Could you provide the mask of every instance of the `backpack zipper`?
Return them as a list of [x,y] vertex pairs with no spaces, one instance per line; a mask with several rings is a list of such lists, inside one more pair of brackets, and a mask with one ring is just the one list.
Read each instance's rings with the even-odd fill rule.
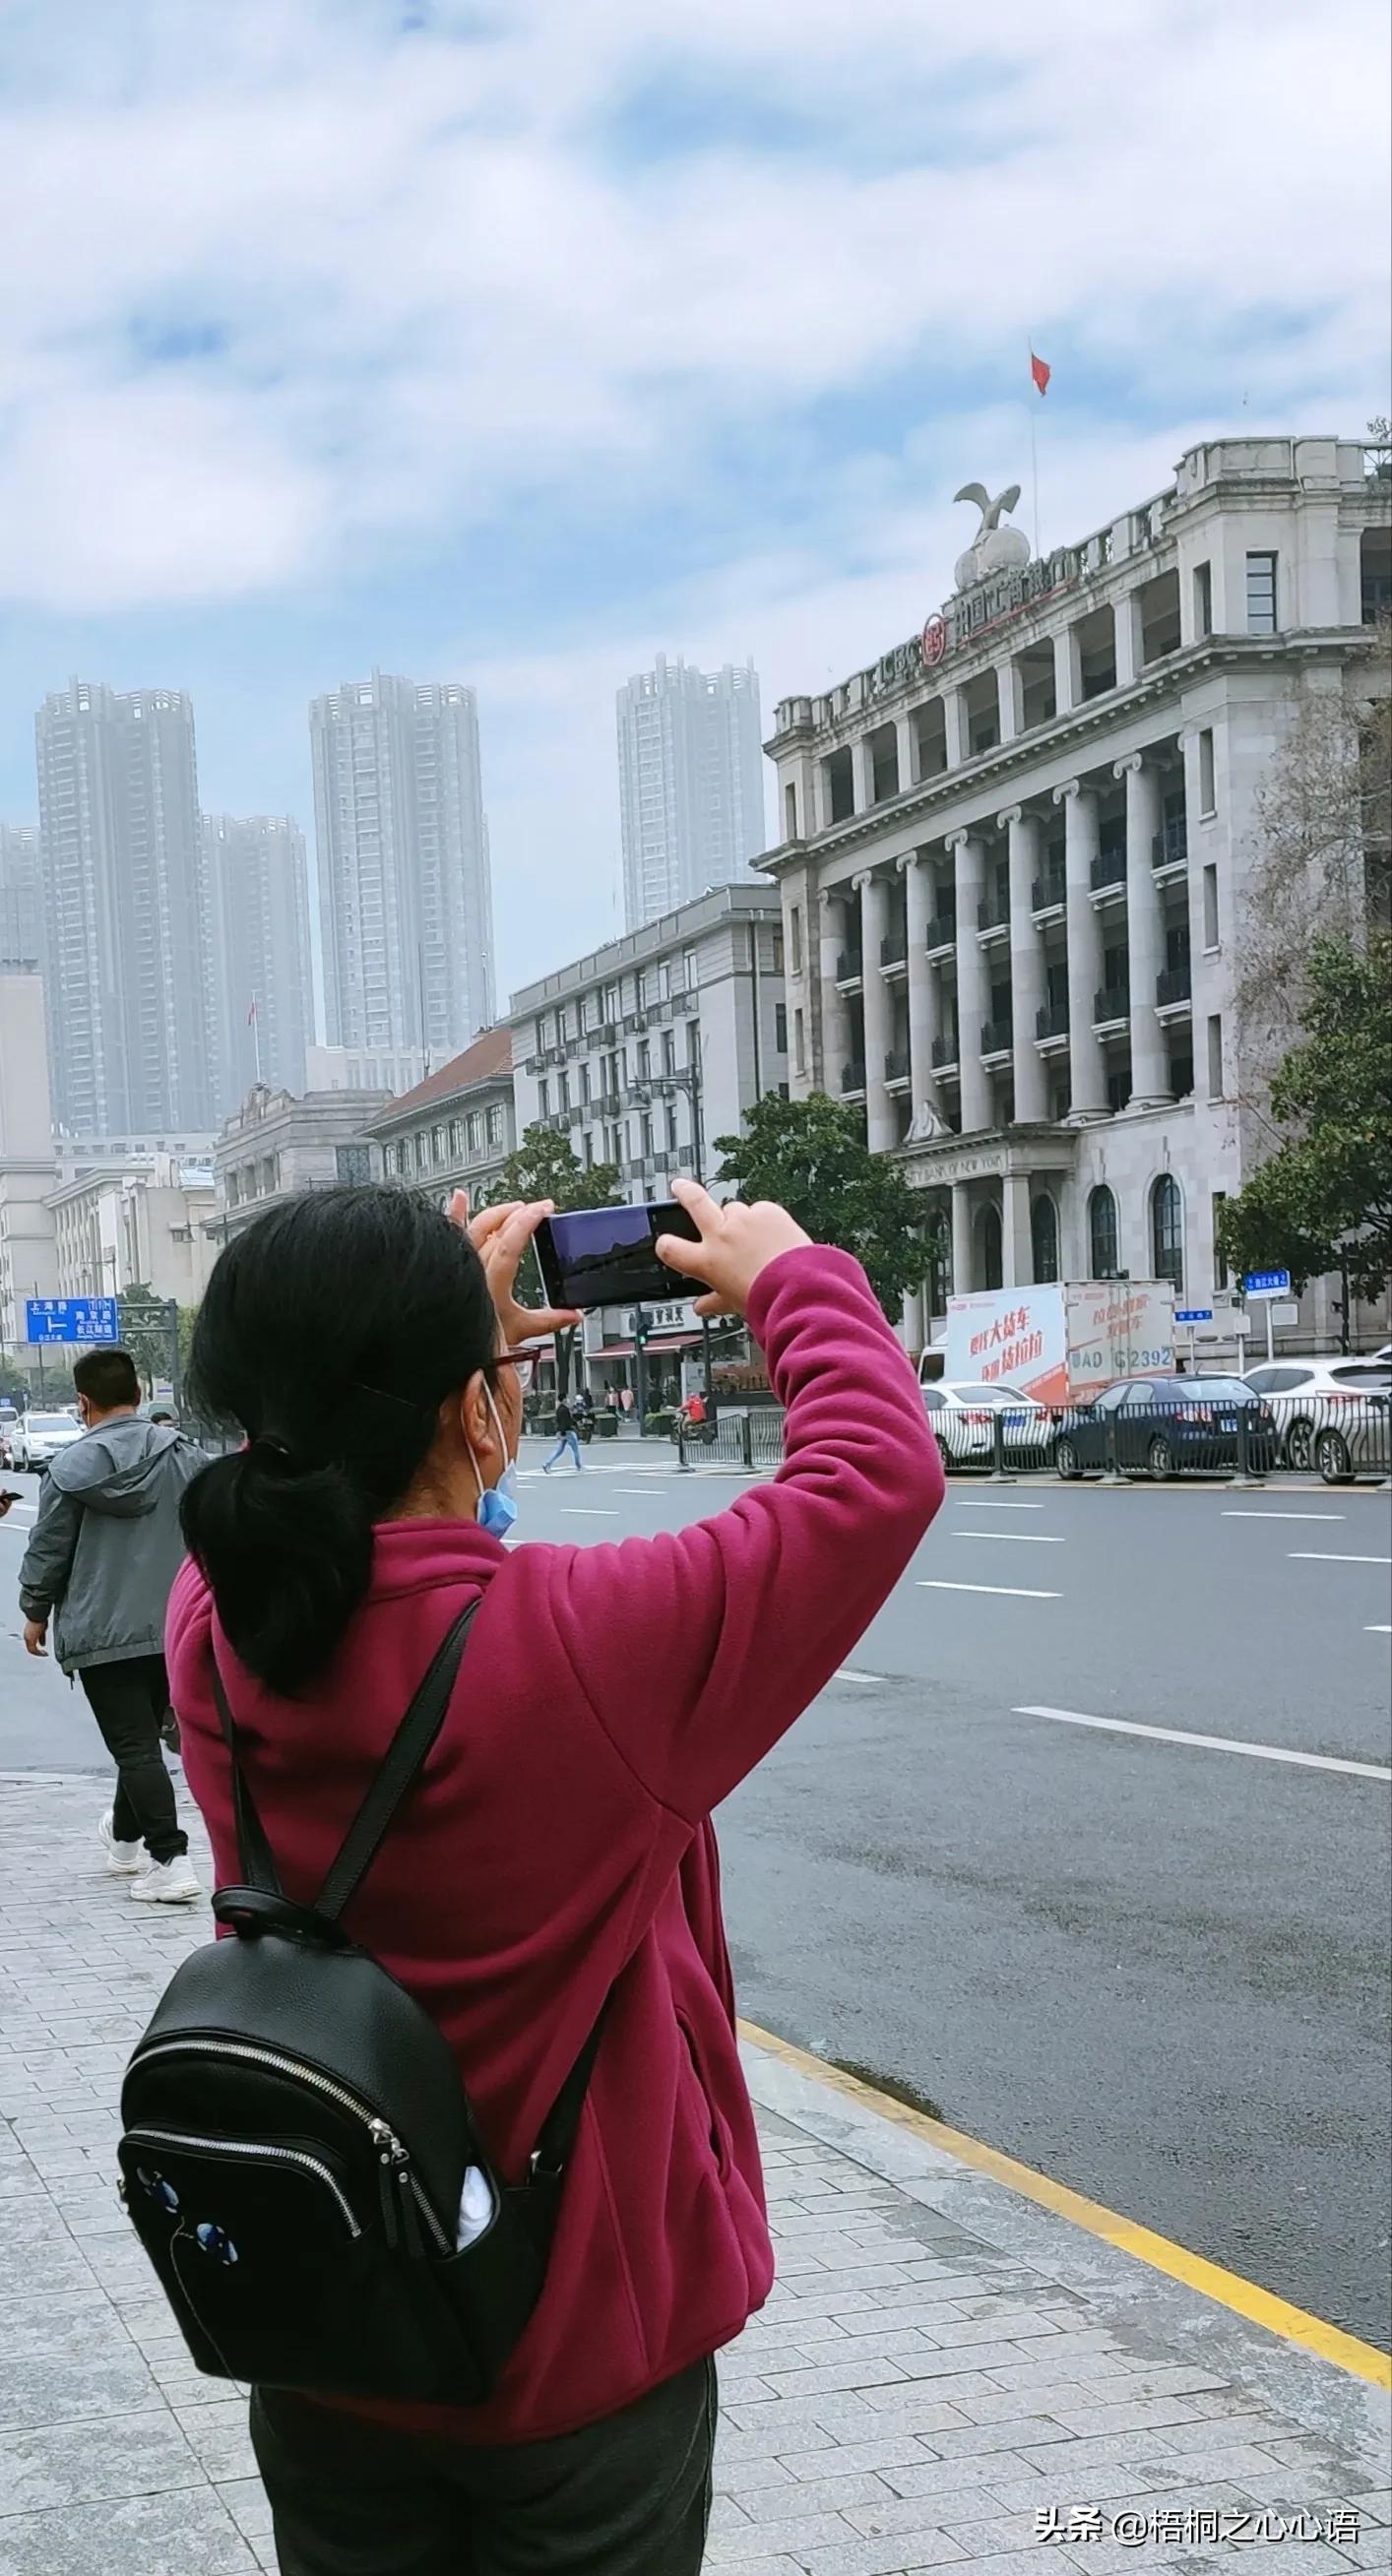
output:
[[328,2167],[320,2160],[301,2150],[221,2138],[211,2138],[150,2128],[137,2128],[129,2133],[132,2144],[146,2143],[205,2152],[211,2155],[230,2155],[288,2164],[311,2173],[331,2191],[352,2237],[357,2238],[362,2233],[350,2204]]
[[[168,2052],[201,2053],[264,2065],[278,2072],[288,2073],[349,2111],[367,2128],[384,2169],[390,2165],[399,2192],[409,2193],[439,2252],[448,2255],[455,2251],[410,2166],[408,2149],[384,2120],[344,2087],[289,2056],[244,2043],[190,2039],[168,2039],[141,2051],[135,2064],[142,2064],[154,2056]],[[389,2207],[389,2195],[383,2190],[384,2218]],[[388,2226],[389,2242],[396,2243],[394,2227]]]

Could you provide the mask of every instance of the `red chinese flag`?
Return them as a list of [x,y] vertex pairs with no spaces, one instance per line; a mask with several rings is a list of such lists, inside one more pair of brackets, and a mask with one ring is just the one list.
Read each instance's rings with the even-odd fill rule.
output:
[[1030,356],[1030,369],[1033,382],[1041,397],[1045,395],[1051,378],[1051,369],[1047,362],[1031,351]]

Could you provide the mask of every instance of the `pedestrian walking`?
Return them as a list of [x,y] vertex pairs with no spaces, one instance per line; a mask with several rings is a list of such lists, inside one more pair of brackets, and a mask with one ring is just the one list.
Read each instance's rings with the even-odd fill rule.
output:
[[555,1412],[556,1446],[550,1458],[543,1463],[543,1473],[549,1475],[552,1469],[567,1452],[572,1456],[576,1470],[583,1472],[583,1461],[580,1454],[580,1444],[575,1411],[566,1397],[560,1397]]
[[[479,1605],[419,1786],[402,1801],[346,1911],[348,1938],[419,2000],[448,2043],[493,2162],[521,2187],[560,2087],[590,2059],[531,2322],[481,2404],[424,2403],[410,2379],[418,2345],[383,2347],[373,2393],[332,2396],[281,2370],[252,2393],[252,2429],[284,2576],[407,2568],[423,2576],[544,2568],[563,2576],[697,2576],[705,2552],[716,2407],[714,2357],[766,2299],[774,2273],[754,2119],[740,2064],[712,1815],[847,1660],[913,1554],[942,1497],[942,1472],[909,1364],[857,1262],[810,1242],[782,1209],[714,1201],[678,1182],[701,1240],[659,1245],[709,1311],[745,1314],[788,1414],[784,1463],[774,1479],[694,1527],[610,1545],[507,1548],[527,1340],[575,1319],[521,1309],[514,1280],[546,1204],[484,1211],[467,1230],[410,1193],[368,1187],[307,1193],[259,1217],[219,1255],[197,1324],[192,1369],[202,1403],[245,1427],[247,1446],[212,1463],[184,1497],[190,1556],[171,1601],[168,1644],[188,1777],[210,1831],[220,1887],[240,1877],[229,1752],[214,1695],[217,1674],[245,1793],[288,1899],[311,1905],[425,1672],[470,1605]],[[375,2190],[344,2236],[315,2216],[364,2301],[390,2262]],[[248,2330],[247,2281],[261,2278],[243,2241],[240,2289],[215,2262],[179,2266],[188,2296]],[[442,2304],[469,2257],[460,2252],[436,2264]]]
[[206,1463],[201,1451],[171,1426],[139,1418],[140,1386],[129,1353],[107,1346],[82,1354],[72,1372],[85,1436],[57,1452],[43,1480],[39,1509],[19,1573],[25,1647],[32,1656],[46,1655],[51,1622],[55,1654],[63,1673],[80,1679],[103,1740],[117,1767],[117,1796],[99,1826],[109,1872],[130,1878],[130,1896],[141,1901],[186,1904],[201,1894],[161,1747],[171,1702],[162,1644],[169,1595],[184,1552],[179,1519],[180,1498]]

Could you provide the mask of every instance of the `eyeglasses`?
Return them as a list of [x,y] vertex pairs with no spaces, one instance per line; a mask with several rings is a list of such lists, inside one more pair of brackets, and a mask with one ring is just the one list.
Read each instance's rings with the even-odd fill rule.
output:
[[535,1381],[535,1375],[540,1354],[525,1350],[500,1352],[495,1355],[498,1364],[513,1368],[516,1372],[519,1391],[524,1394],[530,1391]]

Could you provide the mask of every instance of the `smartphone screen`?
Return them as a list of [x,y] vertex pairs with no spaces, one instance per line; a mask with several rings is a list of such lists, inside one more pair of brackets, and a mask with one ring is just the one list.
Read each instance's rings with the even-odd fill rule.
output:
[[535,1247],[549,1304],[587,1310],[602,1306],[664,1301],[699,1293],[699,1286],[659,1262],[654,1247],[659,1236],[669,1233],[690,1241],[700,1240],[697,1224],[679,1204],[673,1202],[618,1206],[555,1214],[538,1228]]

